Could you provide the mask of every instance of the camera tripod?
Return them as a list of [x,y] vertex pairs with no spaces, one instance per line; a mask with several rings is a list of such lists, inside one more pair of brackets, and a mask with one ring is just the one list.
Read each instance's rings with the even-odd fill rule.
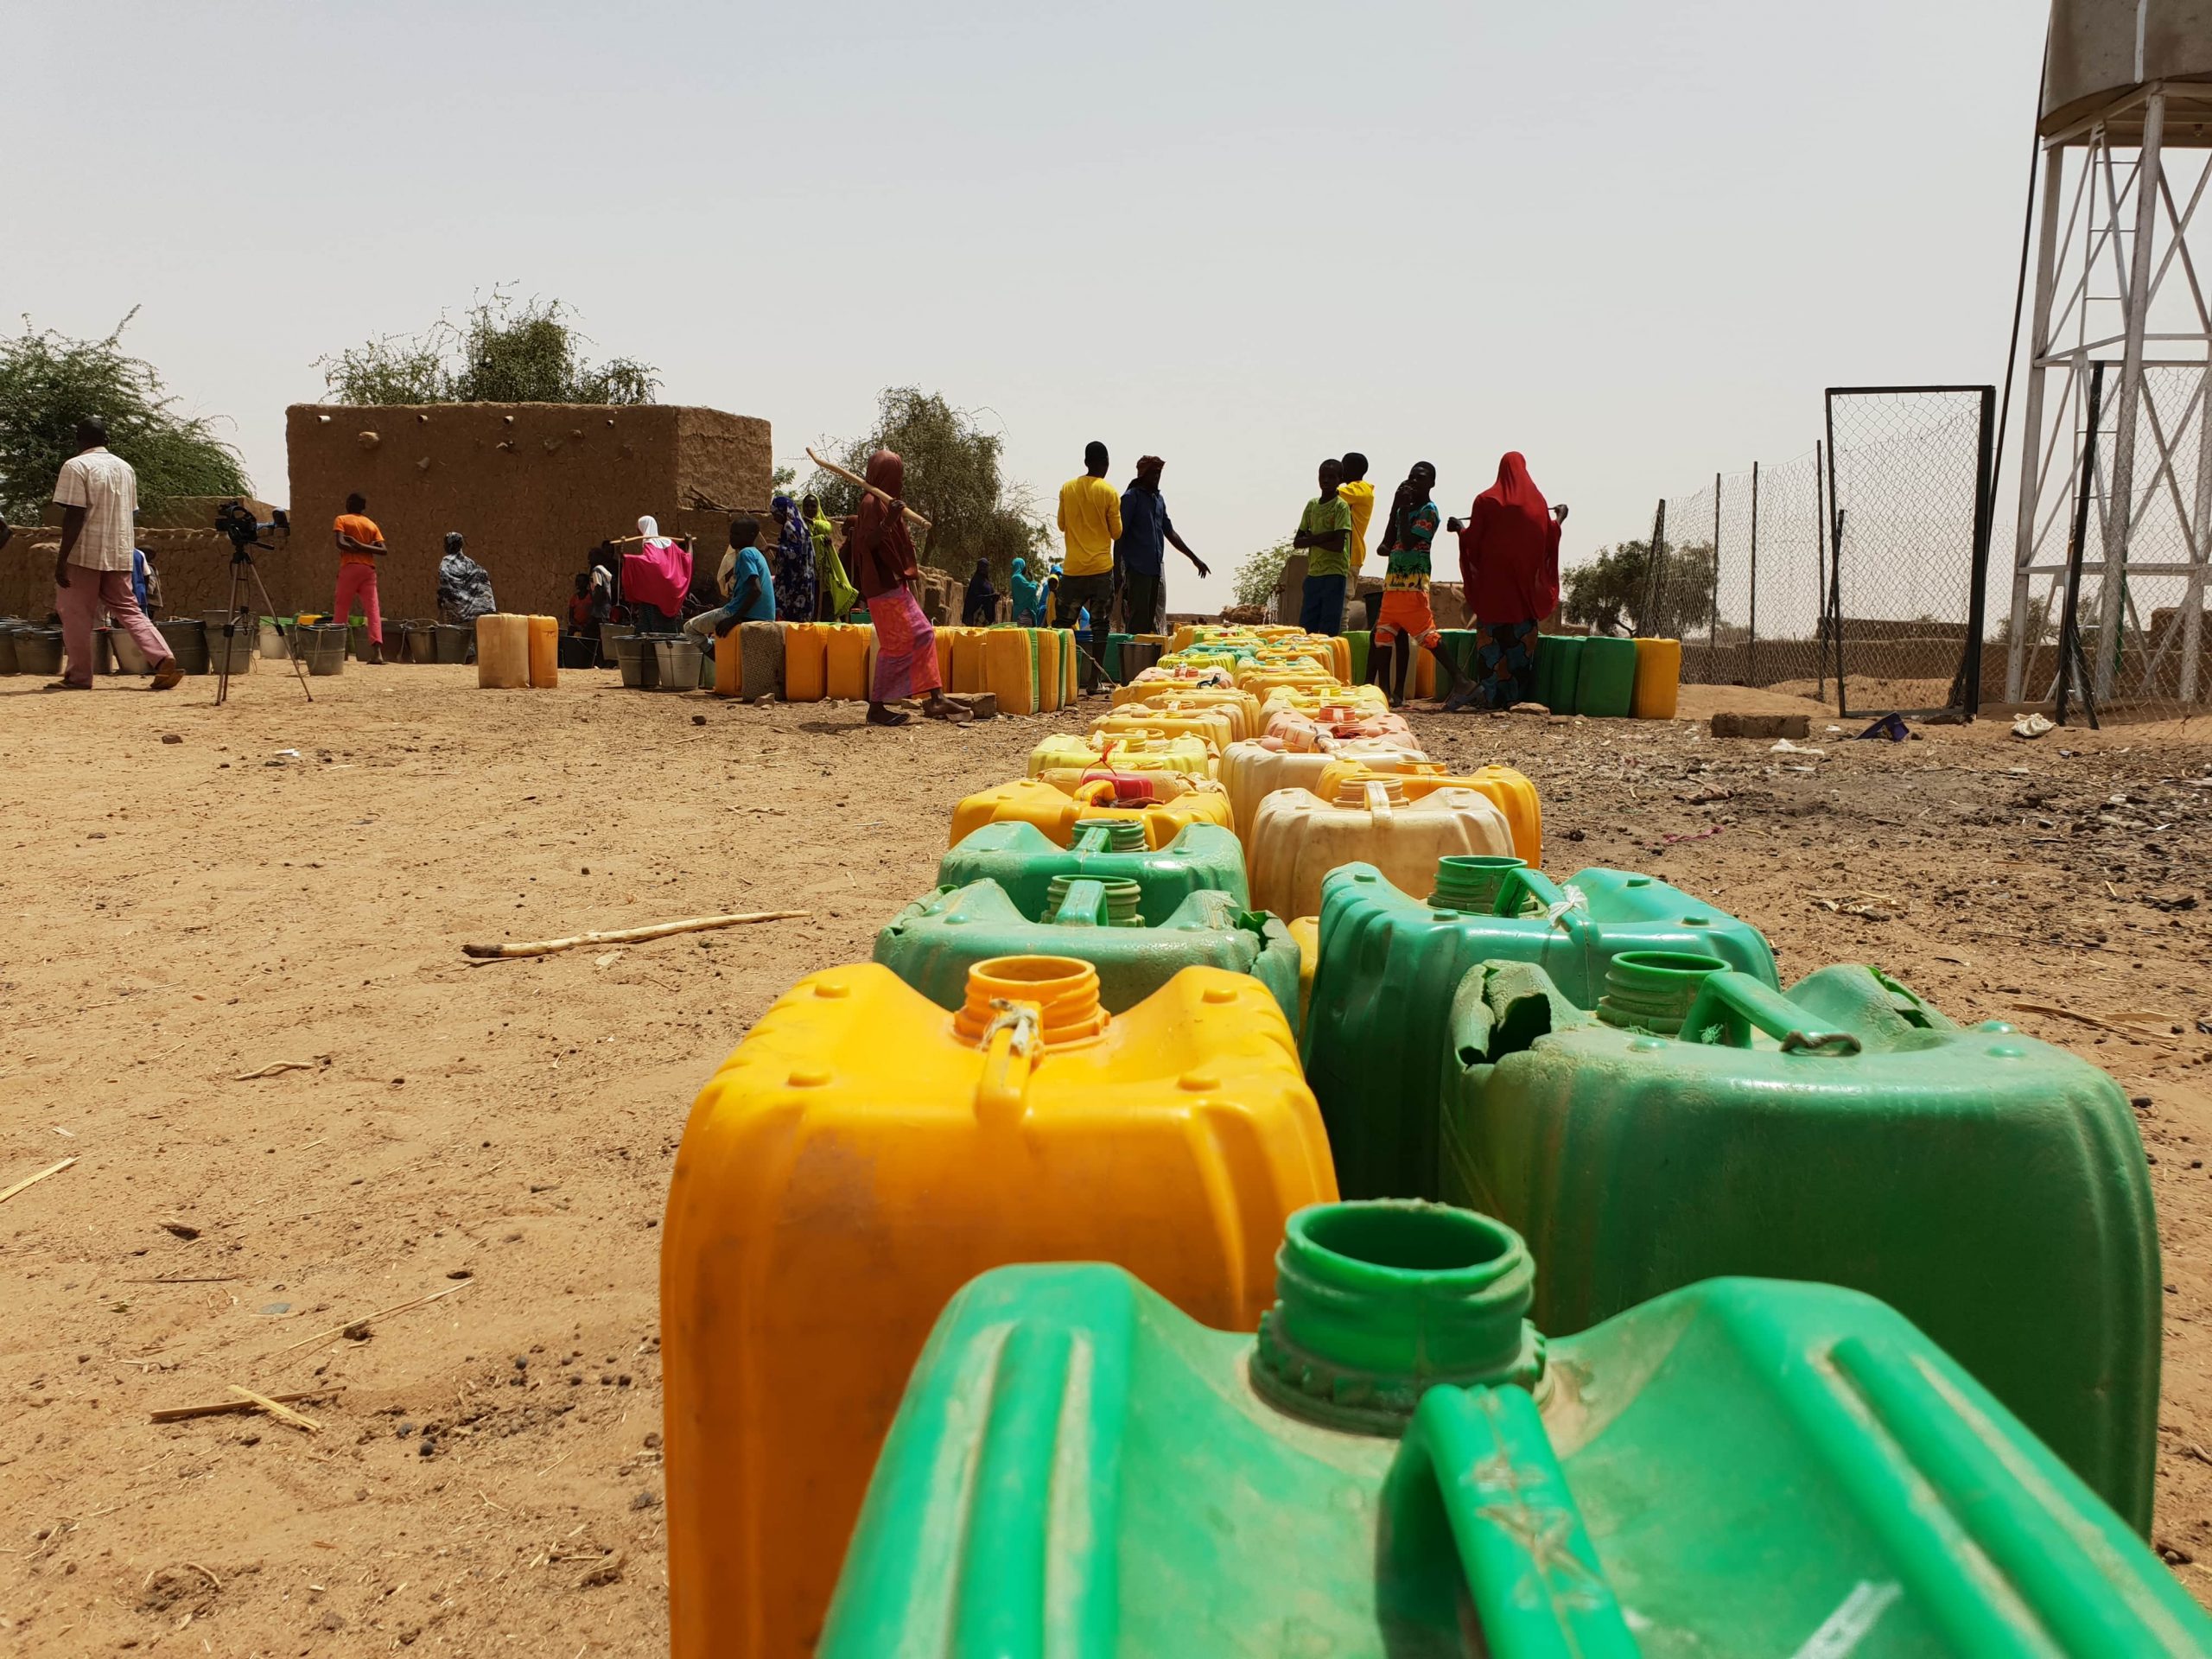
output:
[[[257,615],[269,614],[285,645],[287,659],[292,664],[304,696],[312,703],[305,668],[295,649],[286,622],[279,616],[262,580],[251,549],[269,544],[258,542],[239,543],[233,540],[227,619],[223,626],[223,647],[215,705],[221,706],[226,700],[231,671],[232,639],[242,626],[252,631],[257,642]],[[257,612],[245,602],[257,595],[264,609]]]

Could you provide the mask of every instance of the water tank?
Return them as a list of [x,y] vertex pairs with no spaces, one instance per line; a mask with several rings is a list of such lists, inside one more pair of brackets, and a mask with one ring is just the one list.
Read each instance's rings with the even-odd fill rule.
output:
[[[2212,0],[2053,0],[2038,133],[2047,139],[2083,139],[2093,118],[2146,81],[2199,83],[2170,87],[2164,143],[2171,145],[2212,145]],[[2128,145],[2140,141],[2144,110],[2139,101],[2116,112],[2105,123],[2113,142]]]

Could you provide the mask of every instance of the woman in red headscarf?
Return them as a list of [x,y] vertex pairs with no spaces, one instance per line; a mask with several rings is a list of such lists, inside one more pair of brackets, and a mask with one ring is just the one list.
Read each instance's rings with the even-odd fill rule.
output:
[[904,520],[903,461],[895,452],[880,448],[870,458],[865,471],[868,489],[863,492],[851,531],[854,575],[876,633],[877,656],[866,720],[872,725],[895,726],[906,723],[910,716],[887,705],[916,696],[924,696],[924,713],[936,719],[963,716],[969,712],[943,696],[933,629],[911,590],[918,574],[918,559]]
[[1558,604],[1560,527],[1519,452],[1509,452],[1501,459],[1497,482],[1475,499],[1467,521],[1452,520],[1446,527],[1457,532],[1465,598],[1479,641],[1471,680],[1447,701],[1448,709],[1476,703],[1493,709],[1509,708],[1534,696],[1539,623]]

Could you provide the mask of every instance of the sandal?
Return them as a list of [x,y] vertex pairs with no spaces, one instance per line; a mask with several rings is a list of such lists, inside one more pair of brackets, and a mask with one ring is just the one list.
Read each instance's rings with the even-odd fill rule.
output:
[[891,709],[887,706],[870,704],[866,717],[866,723],[872,726],[885,727],[899,727],[909,723],[912,716],[904,712]]

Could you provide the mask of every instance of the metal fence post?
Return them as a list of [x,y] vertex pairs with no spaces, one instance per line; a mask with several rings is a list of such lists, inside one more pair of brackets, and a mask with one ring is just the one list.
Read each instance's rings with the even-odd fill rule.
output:
[[1708,672],[1717,655],[1717,638],[1721,542],[1722,474],[1716,472],[1714,480],[1713,556],[1713,583],[1710,607],[1708,637]]
[[1814,545],[1816,602],[1815,638],[1816,671],[1816,699],[1825,701],[1826,658],[1825,642],[1827,602],[1824,553],[1827,531],[1825,493],[1824,449],[1822,442],[1816,441],[1814,454],[1815,534]]
[[1760,466],[1755,460],[1751,471],[1751,494],[1749,553],[1748,604],[1749,614],[1744,683],[1756,685],[1757,604],[1758,583],[1758,522],[1760,495]]
[[1648,594],[1644,614],[1637,619],[1637,632],[1646,637],[1656,637],[1662,632],[1660,610],[1663,583],[1664,544],[1666,501],[1662,495],[1658,500],[1651,539],[1648,550]]
[[[2078,604],[2088,518],[2097,481],[2097,455],[2105,362],[2093,361],[2088,399],[2081,470],[2069,542],[2066,582],[2058,638],[2058,653],[2054,713],[2058,724],[2065,724],[2073,666],[2080,658]],[[2082,687],[2084,696],[2091,695],[2089,677],[2085,672]]]
[[1977,717],[1980,696],[1986,615],[1986,584],[1993,525],[1995,390],[1993,386],[1982,392],[1976,500],[1962,712],[1968,721]]

